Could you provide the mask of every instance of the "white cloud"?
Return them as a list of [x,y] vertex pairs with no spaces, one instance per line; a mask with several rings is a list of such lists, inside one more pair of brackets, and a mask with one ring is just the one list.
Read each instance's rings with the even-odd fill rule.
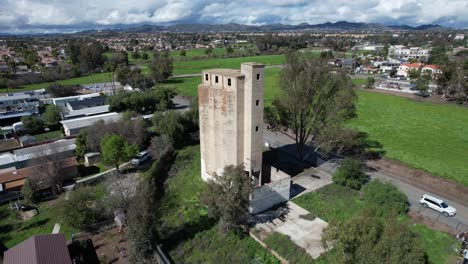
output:
[[231,23],[260,24],[275,23],[296,24],[305,22],[312,23],[334,22],[344,20],[356,22],[391,23],[404,23],[414,25],[438,22],[450,26],[468,27],[468,2],[464,0],[374,0],[333,0],[329,1],[309,0],[253,0],[249,1],[231,0],[131,0],[101,0],[97,1],[81,0],[68,1],[60,0],[0,0],[0,31],[7,31],[15,29],[41,27],[54,28],[62,28],[66,26],[76,28],[81,26],[146,23]]

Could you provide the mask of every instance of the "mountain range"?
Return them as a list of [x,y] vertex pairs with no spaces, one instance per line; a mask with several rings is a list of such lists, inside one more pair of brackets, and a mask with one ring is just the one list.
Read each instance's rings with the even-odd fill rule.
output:
[[[420,25],[415,27],[407,25],[387,25],[375,23],[365,23],[340,21],[334,23],[328,22],[320,24],[313,24],[303,23],[295,25],[275,24],[255,26],[253,25],[245,25],[233,23],[227,24],[179,24],[164,26],[146,24],[135,26],[122,25],[121,27],[117,26],[111,28],[99,30],[100,31],[126,32],[141,33],[172,32],[185,32],[189,33],[202,32],[264,32],[287,31],[321,31],[362,31],[401,30],[409,31],[412,30],[420,31],[435,30],[443,30],[448,28],[446,28],[436,24]],[[88,30],[87,33],[94,32],[98,30]]]

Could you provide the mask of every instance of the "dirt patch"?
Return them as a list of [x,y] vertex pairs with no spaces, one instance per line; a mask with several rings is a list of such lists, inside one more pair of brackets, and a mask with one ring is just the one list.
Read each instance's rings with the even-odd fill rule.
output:
[[383,159],[367,161],[367,165],[372,168],[383,171],[401,180],[402,181],[430,192],[436,195],[442,196],[468,207],[468,188],[452,181],[435,176],[427,172],[421,170],[410,168],[406,165],[398,161],[385,158],[381,158]]
[[106,231],[95,234],[91,234],[79,239],[85,239],[89,238],[92,239],[96,253],[101,263],[105,264],[110,263],[123,264],[129,263],[129,244],[127,236],[126,229],[124,229],[120,234],[117,227]]
[[435,222],[432,218],[425,216],[423,216],[415,212],[411,211],[408,214],[411,218],[412,223],[415,223],[424,225],[430,228],[431,229],[439,231],[446,233],[450,235],[457,235],[453,228],[450,226],[440,222]]

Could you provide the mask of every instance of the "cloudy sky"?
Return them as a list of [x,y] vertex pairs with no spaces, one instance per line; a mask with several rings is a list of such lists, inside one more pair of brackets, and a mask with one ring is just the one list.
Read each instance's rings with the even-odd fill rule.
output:
[[137,24],[150,23],[163,25],[178,23],[237,23],[255,25],[278,23],[290,24],[334,22],[343,20],[357,22],[374,22],[388,24],[407,24],[415,26],[423,24],[436,23],[449,27],[468,28],[468,0],[462,0],[302,0],[227,0],[223,1],[217,0],[93,0],[0,0],[0,32],[63,32],[102,27],[119,24]]

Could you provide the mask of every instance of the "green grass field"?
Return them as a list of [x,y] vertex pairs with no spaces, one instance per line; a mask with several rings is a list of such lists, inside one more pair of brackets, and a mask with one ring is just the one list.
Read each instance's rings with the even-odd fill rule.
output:
[[254,56],[231,58],[212,58],[200,60],[174,61],[174,68],[173,75],[184,74],[199,73],[204,70],[208,69],[217,68],[233,68],[237,69],[240,68],[240,64],[244,62],[255,62],[262,63],[266,65],[278,65],[284,63],[284,55],[262,55],[258,56]]
[[[109,73],[95,73],[89,75],[80,77],[72,78],[64,80],[60,80],[56,81],[58,83],[66,85],[90,84],[95,83],[111,82],[111,77]],[[45,83],[41,83],[26,85],[21,87],[17,89],[9,89],[10,92],[15,91],[20,91],[33,90],[38,89],[47,88],[48,85],[54,83],[54,82],[47,82]],[[7,92],[7,89],[0,89],[0,92]]]
[[[198,93],[198,86],[201,82],[201,77],[189,77],[185,78],[174,78],[167,81],[161,86],[174,89],[179,94],[187,96],[196,97]],[[282,70],[279,68],[269,68],[265,70],[266,77],[265,78],[265,94],[264,99],[266,105],[271,104],[275,96],[279,95],[280,91],[278,83],[279,79],[279,72]]]
[[[360,197],[358,192],[335,184],[331,184],[320,189],[314,192],[308,193],[299,197],[294,199],[293,202],[307,210],[313,214],[328,222],[335,220],[341,221],[345,221],[357,214],[363,209],[363,202]],[[455,255],[452,248],[457,245],[457,240],[450,235],[430,229],[424,225],[414,224],[409,227],[417,236],[417,241],[428,257],[429,263],[434,264],[450,263]],[[401,221],[409,221],[408,217],[404,216]]]
[[[5,244],[5,246],[9,248],[27,239],[33,235],[46,234],[50,234],[52,231],[55,223],[61,223],[57,216],[57,209],[48,206],[46,202],[40,204],[39,209],[40,213],[27,221],[19,220],[16,214],[16,210],[9,209],[9,204],[0,206],[0,241]],[[71,240],[71,234],[78,231],[61,224],[60,232],[65,234],[67,240]]]
[[199,146],[190,146],[177,151],[177,157],[174,165],[177,170],[177,175],[168,179],[166,193],[162,202],[162,216],[161,221],[165,230],[171,230],[163,240],[167,242],[163,245],[165,250],[169,249],[169,253],[176,263],[250,263],[255,258],[264,263],[277,263],[279,262],[254,240],[248,236],[240,237],[232,233],[221,235],[218,231],[218,227],[207,218],[207,211],[200,201],[200,197],[204,184],[200,175],[200,153]]
[[369,139],[381,143],[386,157],[398,160],[412,167],[422,169],[439,176],[453,180],[468,187],[468,168],[467,164],[468,136],[468,108],[455,105],[418,102],[407,98],[363,91],[357,91],[359,98],[357,106],[358,118],[350,122],[351,126],[361,131],[368,133]]

